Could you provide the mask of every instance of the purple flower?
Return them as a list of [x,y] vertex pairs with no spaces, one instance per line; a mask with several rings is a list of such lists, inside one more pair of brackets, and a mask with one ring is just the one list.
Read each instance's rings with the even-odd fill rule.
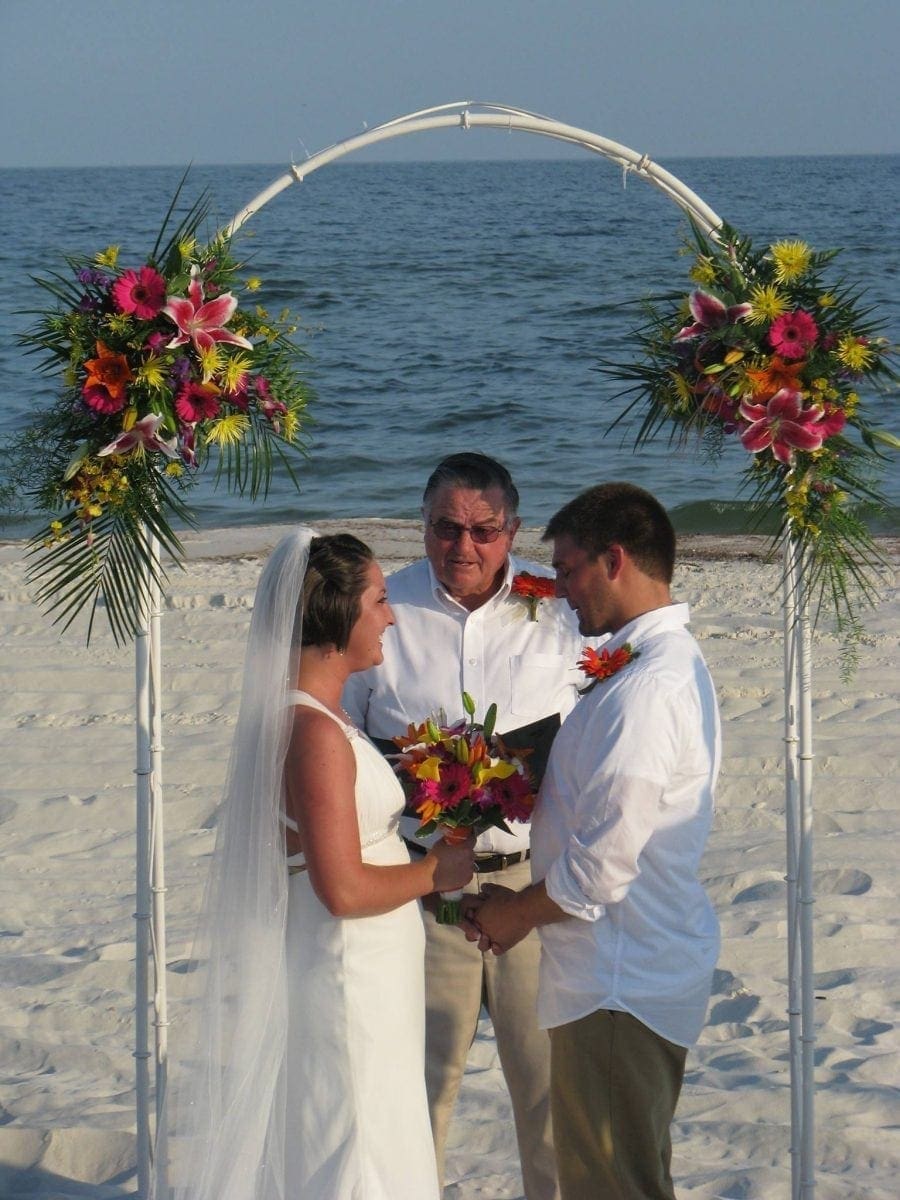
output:
[[188,379],[191,369],[191,365],[188,359],[184,356],[178,356],[172,364],[171,372],[173,380],[177,383],[184,383]]
[[112,283],[112,279],[103,272],[91,267],[86,267],[79,269],[76,273],[76,277],[79,282],[85,286],[93,286],[105,291],[109,289]]

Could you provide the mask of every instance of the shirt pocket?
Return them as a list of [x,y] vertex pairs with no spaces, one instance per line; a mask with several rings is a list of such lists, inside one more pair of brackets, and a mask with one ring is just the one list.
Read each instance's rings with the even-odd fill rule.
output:
[[572,700],[566,698],[570,693],[574,700],[573,688],[577,684],[578,673],[562,655],[549,653],[530,653],[511,656],[509,661],[510,679],[510,711],[518,716],[536,718],[558,711],[566,712],[571,708]]

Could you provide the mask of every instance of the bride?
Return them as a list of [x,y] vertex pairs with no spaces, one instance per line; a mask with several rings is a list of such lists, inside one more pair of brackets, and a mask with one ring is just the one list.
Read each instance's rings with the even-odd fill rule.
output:
[[427,893],[462,886],[472,875],[472,849],[438,843],[413,864],[397,831],[404,795],[388,764],[339,707],[346,677],[382,662],[381,637],[393,620],[381,571],[367,546],[347,533],[320,537],[301,526],[278,544],[261,575],[252,616],[240,709],[194,963],[202,985],[190,1015],[191,1037],[182,1039],[183,1079],[175,1078],[155,1157],[170,1170],[164,1191],[175,1200],[437,1200],[438,1184],[424,1085],[424,934],[417,900]]

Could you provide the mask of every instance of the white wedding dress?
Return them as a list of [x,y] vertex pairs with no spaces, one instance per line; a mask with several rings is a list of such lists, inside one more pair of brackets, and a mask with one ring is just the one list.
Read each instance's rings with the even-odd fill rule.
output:
[[[383,915],[347,919],[333,917],[315,895],[306,870],[294,870],[289,879],[286,942],[288,1014],[285,1072],[287,1090],[285,1152],[286,1200],[438,1200],[437,1172],[424,1083],[424,928],[418,903],[414,901]],[[409,855],[399,833],[398,819],[404,803],[403,792],[391,768],[375,747],[354,727],[338,722],[347,734],[356,762],[356,798],[363,862],[382,865],[409,863]],[[287,702],[329,711],[305,692],[288,692]],[[303,855],[288,858],[289,866],[302,866]]]

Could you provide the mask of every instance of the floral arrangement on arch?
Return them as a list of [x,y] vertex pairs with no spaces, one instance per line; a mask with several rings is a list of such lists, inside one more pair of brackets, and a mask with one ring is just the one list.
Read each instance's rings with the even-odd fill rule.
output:
[[90,604],[89,636],[101,597],[117,642],[133,636],[142,605],[140,579],[155,566],[148,552],[148,533],[179,563],[183,552],[171,521],[193,522],[184,497],[212,457],[216,462],[215,480],[252,499],[267,491],[276,457],[294,478],[289,455],[304,451],[299,437],[309,389],[296,370],[305,353],[290,340],[296,329],[285,312],[275,319],[259,304],[238,305],[261,286],[257,278],[242,279],[227,236],[218,235],[204,245],[196,234],[208,211],[204,196],[166,238],[179,194],[175,195],[155,244],[142,263],[123,265],[115,245],[90,258],[66,257],[66,271],[34,280],[56,299],[53,309],[39,312],[37,324],[18,339],[30,352],[43,354],[40,370],[63,376],[57,401],[23,433],[14,458],[23,489],[52,520],[29,544],[29,577],[37,589],[36,599],[67,626],[82,608]]
[[648,305],[648,323],[636,334],[640,360],[629,364],[603,362],[603,373],[631,382],[640,395],[625,412],[642,403],[647,407],[636,439],[639,445],[667,425],[676,439],[699,433],[712,457],[717,457],[730,439],[738,442],[749,455],[745,472],[753,490],[754,511],[763,519],[773,509],[779,516],[779,534],[795,538],[806,558],[805,599],[814,591],[831,603],[846,646],[858,637],[857,597],[874,598],[873,570],[883,561],[855,505],[884,503],[875,485],[885,458],[881,446],[900,446],[895,436],[871,427],[864,416],[861,389],[897,379],[888,361],[893,349],[878,333],[856,287],[825,281],[825,269],[839,251],[816,252],[800,240],[778,241],[761,251],[725,224],[712,239],[695,229],[695,259],[689,275],[696,286],[688,295],[667,296]]

